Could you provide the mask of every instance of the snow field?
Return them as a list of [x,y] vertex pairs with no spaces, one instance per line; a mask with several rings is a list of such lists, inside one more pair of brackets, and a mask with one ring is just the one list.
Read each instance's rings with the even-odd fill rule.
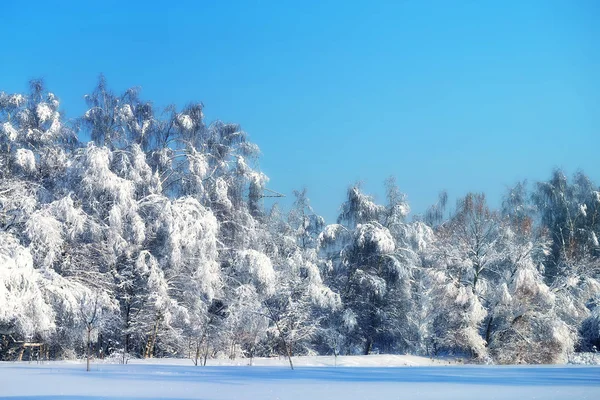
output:
[[[371,356],[367,357],[338,357],[339,367],[331,367],[331,357],[305,357],[296,359],[297,368],[293,371],[283,366],[284,359],[255,359],[255,366],[210,365],[205,367],[194,367],[189,360],[131,360],[131,364],[93,364],[90,373],[85,371],[85,365],[79,362],[19,363],[0,363],[0,398],[16,400],[43,399],[121,400],[130,399],[150,400],[157,399],[177,400],[190,399],[219,400],[223,399],[278,400],[367,399],[458,399],[465,400],[476,399],[497,400],[502,399],[591,400],[600,398],[600,368],[571,366],[496,366],[438,365],[444,361],[408,356]],[[414,366],[395,366],[403,362],[412,362]]]

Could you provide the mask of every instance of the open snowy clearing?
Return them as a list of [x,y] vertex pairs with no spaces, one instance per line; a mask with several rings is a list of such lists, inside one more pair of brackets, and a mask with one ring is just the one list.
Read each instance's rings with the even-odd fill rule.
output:
[[[111,364],[94,364],[90,372],[85,372],[85,365],[80,363],[52,362],[43,364],[27,363],[0,363],[0,398],[19,400],[31,399],[96,400],[138,399],[143,400],[166,399],[170,400],[191,399],[217,400],[222,399],[345,399],[417,399],[421,400],[434,399],[570,399],[600,399],[600,368],[571,366],[520,366],[426,365],[440,362],[418,357],[404,356],[379,356],[375,357],[340,357],[338,367],[309,365],[329,365],[329,357],[297,358],[297,368],[293,371],[283,366],[284,359],[278,360],[257,359],[254,366],[213,365],[195,368],[188,360],[153,360],[149,362],[135,361],[127,365]],[[415,365],[403,367],[391,366],[410,361]]]
[[[294,367],[389,367],[412,366],[423,366],[446,365],[460,364],[462,360],[454,358],[431,358],[412,355],[385,355],[356,356],[340,356],[336,358],[332,356],[303,356],[293,357]],[[258,357],[251,360],[240,358],[234,360],[228,359],[207,359],[207,366],[274,366],[289,367],[289,360],[285,357]],[[146,364],[179,365],[189,366],[192,362],[188,359],[130,359],[127,364]]]

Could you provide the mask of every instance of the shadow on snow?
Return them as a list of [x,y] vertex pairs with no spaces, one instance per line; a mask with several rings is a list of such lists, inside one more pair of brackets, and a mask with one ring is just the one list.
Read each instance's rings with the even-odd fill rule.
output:
[[[246,366],[202,367],[167,365],[114,365],[102,364],[94,366],[91,372],[70,367],[56,366],[48,366],[44,368],[23,366],[19,368],[35,368],[39,374],[59,374],[63,376],[77,376],[83,379],[130,380],[137,380],[209,383],[236,385],[243,385],[253,381],[293,381],[334,382],[444,383],[477,385],[524,386],[600,386],[600,369],[595,367],[526,366],[522,367],[479,366],[429,367],[370,367],[366,368],[356,367],[298,367],[294,371],[281,367],[250,367]],[[12,399],[25,399],[25,397],[12,397]],[[43,397],[44,400],[58,397]],[[59,397],[63,400],[69,397]]]

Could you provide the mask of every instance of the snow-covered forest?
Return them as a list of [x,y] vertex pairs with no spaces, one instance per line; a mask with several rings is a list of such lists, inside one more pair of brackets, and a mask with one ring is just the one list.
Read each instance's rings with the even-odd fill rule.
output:
[[444,192],[423,216],[410,216],[410,206],[392,178],[386,182],[386,204],[378,204],[357,185],[350,187],[336,223],[328,225],[311,206],[306,189],[297,191],[292,209],[264,208],[267,178],[258,167],[259,148],[237,124],[204,121],[202,103],[159,109],[140,97],[136,89],[115,95],[101,78],[95,89],[85,97],[87,111],[77,119],[63,118],[58,97],[48,91],[40,81],[33,81],[27,94],[0,93],[0,359],[20,359],[26,351],[53,359],[80,357],[88,351],[96,357],[189,357],[198,365],[211,358],[283,355],[398,353],[425,355],[456,354],[486,363],[562,363],[575,351],[593,351],[600,343],[600,187],[580,172],[569,178],[559,170],[549,173],[548,181],[515,184],[504,196],[500,210],[490,209],[484,194],[468,193],[451,206]]

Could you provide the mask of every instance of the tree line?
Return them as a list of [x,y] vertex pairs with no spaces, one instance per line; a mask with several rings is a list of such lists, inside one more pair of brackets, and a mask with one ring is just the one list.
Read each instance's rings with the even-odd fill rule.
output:
[[393,179],[386,181],[386,204],[378,204],[357,185],[351,185],[336,224],[328,224],[312,209],[306,190],[295,191],[292,209],[265,208],[262,199],[268,178],[258,167],[259,148],[237,124],[205,121],[202,103],[159,109],[141,98],[137,89],[113,94],[102,77],[91,94],[85,96],[87,111],[75,120],[63,118],[58,98],[39,81],[32,81],[28,94],[0,94],[0,357],[6,360],[22,358],[25,351],[53,359],[82,356],[116,357],[124,362],[130,357],[190,357],[197,366],[212,357],[244,357],[284,355],[292,362],[293,355],[332,354],[408,353],[431,356],[455,353],[484,363],[564,363],[573,351],[594,351],[600,344],[600,188],[581,171],[570,178],[557,169],[546,182],[519,183],[508,190],[499,209],[490,208],[483,193],[468,193],[450,208],[446,192],[422,215],[409,219],[410,206]]

